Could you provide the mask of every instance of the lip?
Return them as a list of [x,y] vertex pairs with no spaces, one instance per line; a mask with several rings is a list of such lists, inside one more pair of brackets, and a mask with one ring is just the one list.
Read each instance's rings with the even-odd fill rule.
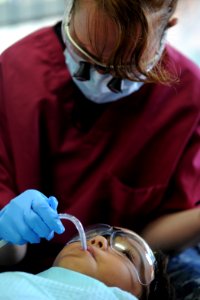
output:
[[93,247],[89,246],[88,245],[87,250],[91,256],[95,259],[95,252]]

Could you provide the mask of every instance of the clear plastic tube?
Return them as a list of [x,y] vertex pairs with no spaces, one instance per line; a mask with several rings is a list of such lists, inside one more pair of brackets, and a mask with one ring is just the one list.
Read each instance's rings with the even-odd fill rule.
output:
[[[69,214],[63,213],[65,214],[59,214],[59,218],[61,219],[65,219],[71,221],[75,226],[79,233],[81,243],[83,250],[87,250],[87,243],[85,233],[82,225],[80,221],[75,217]],[[7,244],[9,242],[2,240],[0,240],[0,248],[1,248]]]
[[82,225],[80,221],[75,217],[69,214],[64,213],[60,213],[62,214],[59,214],[59,218],[61,219],[65,219],[71,221],[75,226],[79,233],[81,243],[83,250],[87,250],[87,243],[85,233]]

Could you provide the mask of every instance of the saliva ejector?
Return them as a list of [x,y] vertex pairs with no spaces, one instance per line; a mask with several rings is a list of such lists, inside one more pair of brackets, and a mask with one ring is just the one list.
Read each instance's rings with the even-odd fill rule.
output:
[[83,227],[81,223],[77,218],[72,215],[65,213],[61,213],[63,214],[59,214],[59,218],[61,219],[65,219],[71,221],[75,226],[79,234],[80,238],[80,240],[83,250],[87,250],[87,244],[86,237]]
[[[87,250],[87,243],[85,233],[83,227],[81,223],[77,218],[72,215],[65,213],[61,213],[57,215],[60,217],[58,218],[68,220],[72,222],[75,226],[79,234],[80,238],[80,240],[83,250]],[[0,248],[1,248],[7,244],[8,244],[8,242],[4,240],[0,240]]]

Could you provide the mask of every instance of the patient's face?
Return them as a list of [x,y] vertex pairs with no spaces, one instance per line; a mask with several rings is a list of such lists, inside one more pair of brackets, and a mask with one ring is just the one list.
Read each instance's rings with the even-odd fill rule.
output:
[[134,267],[132,262],[124,255],[119,254],[110,247],[106,238],[102,236],[96,236],[87,241],[88,247],[87,251],[82,250],[80,242],[75,242],[67,245],[63,249],[59,254],[54,262],[54,266],[58,266],[82,273],[89,276],[99,280],[104,283],[108,286],[113,286],[118,287],[133,294],[138,297],[140,297],[142,293],[144,288],[141,284],[138,279],[137,273]]

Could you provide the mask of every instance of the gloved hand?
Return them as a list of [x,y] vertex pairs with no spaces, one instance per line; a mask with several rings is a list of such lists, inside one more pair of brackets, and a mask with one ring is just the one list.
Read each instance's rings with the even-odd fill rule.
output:
[[59,234],[63,233],[65,229],[60,220],[57,211],[57,207],[58,203],[55,197],[50,197],[48,198],[40,192],[36,190],[27,190],[15,198],[0,211],[0,239],[3,239],[14,244],[22,245],[28,242],[31,243],[39,243],[41,238],[45,238],[49,241],[53,236],[55,232]]

